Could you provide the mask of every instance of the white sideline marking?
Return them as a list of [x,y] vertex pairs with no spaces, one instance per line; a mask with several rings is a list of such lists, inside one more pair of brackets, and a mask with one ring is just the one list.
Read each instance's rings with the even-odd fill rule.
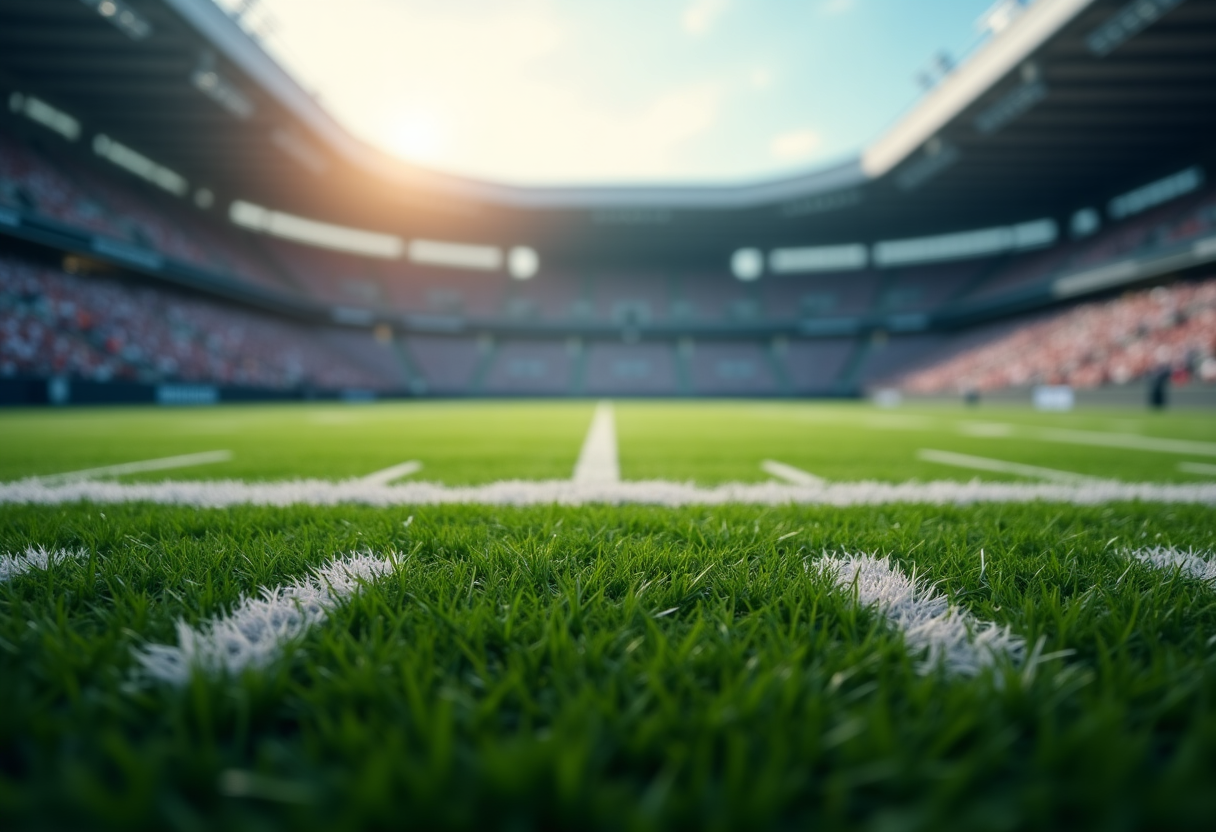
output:
[[1216,476],[1216,465],[1192,462],[1182,462],[1178,464],[1178,469],[1183,472],[1204,475],[1209,475]]
[[838,588],[856,592],[857,602],[865,607],[874,606],[890,624],[902,632],[911,652],[927,654],[917,669],[924,675],[940,666],[955,675],[972,676],[995,664],[1000,656],[1019,663],[1025,656],[1025,642],[1021,637],[1011,634],[1008,626],[1000,627],[993,623],[978,621],[964,611],[949,604],[948,599],[891,564],[889,559],[860,554],[841,557],[829,556],[813,564],[819,573],[830,576]]
[[34,478],[45,483],[55,483],[88,479],[99,476],[116,476],[120,475],[195,466],[230,461],[234,454],[226,449],[111,465],[38,477]]
[[47,550],[42,547],[29,546],[24,553],[13,555],[5,555],[0,558],[0,583],[4,583],[20,575],[32,570],[44,570],[55,563],[63,560],[80,558],[84,556],[84,552],[63,550]]
[[916,453],[919,459],[946,465],[1002,473],[1008,473],[1050,481],[1075,483],[1096,481],[1096,479],[1076,473],[1000,460],[932,449],[921,449]]
[[424,468],[420,461],[413,460],[404,462],[359,478],[361,482],[372,485],[388,485],[394,481],[411,475]]
[[765,472],[794,485],[811,486],[822,486],[826,484],[823,479],[801,469],[773,460],[764,460],[760,466]]
[[303,635],[308,629],[324,620],[329,611],[342,600],[359,592],[364,584],[387,575],[394,567],[394,561],[367,554],[358,554],[334,561],[316,569],[312,576],[283,587],[262,588],[258,596],[244,596],[230,614],[210,620],[193,629],[180,619],[177,625],[178,645],[151,645],[136,652],[136,659],[150,678],[170,684],[184,685],[196,670],[212,675],[236,675],[247,669],[263,669],[280,656],[285,645]]
[[585,438],[572,478],[575,484],[595,484],[616,483],[620,481],[620,476],[613,408],[610,402],[597,403],[591,424]]
[[33,479],[0,484],[0,505],[25,504],[56,505],[86,501],[101,503],[141,502],[207,508],[247,505],[275,506],[361,504],[375,506],[455,504],[524,505],[646,504],[668,506],[738,504],[763,505],[799,504],[841,506],[900,504],[967,505],[982,503],[1021,503],[1039,501],[1077,505],[1092,505],[1133,501],[1216,506],[1216,482],[1163,483],[1104,480],[1057,482],[908,481],[897,483],[867,481],[833,482],[820,486],[800,486],[776,482],[728,483],[710,487],[663,480],[580,483],[569,480],[505,481],[473,486],[448,486],[437,483],[410,481],[393,485],[370,485],[356,481],[301,480],[250,482],[228,480],[143,482],[81,481],[50,485]]
[[1197,554],[1190,550],[1186,551],[1165,547],[1155,547],[1131,552],[1132,557],[1157,569],[1168,572],[1180,571],[1190,577],[1203,581],[1216,588],[1216,563]]

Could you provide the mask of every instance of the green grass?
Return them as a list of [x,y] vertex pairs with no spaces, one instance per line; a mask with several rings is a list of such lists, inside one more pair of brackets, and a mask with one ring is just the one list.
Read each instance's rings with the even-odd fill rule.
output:
[[[0,588],[0,810],[6,828],[239,829],[432,828],[787,828],[940,829],[1200,827],[1216,810],[1215,597],[1209,587],[1128,564],[1120,550],[1149,543],[1216,548],[1210,508],[1124,505],[1083,509],[1050,506],[722,509],[587,508],[245,509],[213,511],[122,505],[4,509],[0,540],[9,551],[31,543],[87,550],[90,558],[19,578]],[[267,672],[195,682],[183,690],[139,683],[131,650],[148,642],[172,643],[177,618],[193,623],[226,610],[240,594],[283,582],[338,554],[363,548],[401,554],[400,572],[342,606]],[[1013,666],[974,680],[918,674],[898,635],[805,568],[806,559],[841,550],[890,553],[979,618],[1007,625],[1046,651],[1076,651],[1038,666],[1030,679]]]
[[[144,479],[188,478],[282,479],[300,477],[339,478],[363,475],[414,458],[425,464],[418,478],[453,484],[569,477],[591,417],[593,403],[460,402],[357,405],[230,406],[204,409],[121,409],[0,412],[0,480],[217,449],[232,450],[231,462],[142,475]],[[1216,463],[1216,457],[1116,449],[1041,440],[1034,431],[1046,427],[1191,440],[1216,444],[1216,421],[1206,413],[1149,414],[1142,411],[1097,411],[1044,415],[1025,409],[906,408],[885,412],[866,405],[769,402],[623,402],[615,406],[623,478],[693,480],[703,484],[767,480],[758,463],[769,457],[833,480],[971,480],[977,472],[917,460],[917,449],[933,448],[1124,480],[1194,482],[1204,478],[1176,470],[1183,459]],[[975,424],[1006,426],[1010,437],[974,436]],[[988,474],[983,478],[1017,480],[1013,475]]]
[[[88,556],[0,583],[0,829],[637,829],[824,829],[1207,828],[1216,806],[1216,590],[1127,560],[1126,549],[1160,544],[1216,552],[1216,524],[1211,507],[1131,504],[1082,507],[1041,504],[949,508],[914,505],[875,507],[327,507],[201,509],[143,505],[0,506],[0,554],[35,545],[83,551]],[[418,458],[425,478],[452,484],[569,476],[593,410],[590,402],[14,411],[0,414],[0,480],[214,449],[233,450],[232,462],[146,475],[159,478],[346,478]],[[704,482],[764,480],[759,461],[770,457],[832,479],[1017,479],[918,462],[915,450],[928,447],[1130,480],[1197,481],[1176,463],[1216,458],[1051,442],[1035,431],[1052,428],[1216,442],[1216,422],[1206,414],[924,409],[770,402],[628,402],[615,405],[623,476]],[[144,645],[176,643],[175,626],[227,613],[242,595],[289,582],[330,559],[362,549],[400,558],[399,570],[338,607],[267,670],[171,687],[142,678],[133,652]],[[806,565],[832,550],[890,555],[978,619],[1005,625],[1053,658],[1028,670],[1007,663],[976,679],[919,673],[899,634]],[[1005,436],[976,436],[974,422],[999,423]]]

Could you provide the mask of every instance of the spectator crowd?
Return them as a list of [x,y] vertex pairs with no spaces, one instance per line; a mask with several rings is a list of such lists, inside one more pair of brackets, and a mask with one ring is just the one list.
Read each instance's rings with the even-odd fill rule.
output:
[[[96,381],[185,381],[278,389],[309,387],[324,389],[388,389],[398,384],[372,361],[361,362],[339,353],[317,337],[317,328],[289,322],[269,315],[159,289],[133,285],[102,277],[72,275],[14,258],[0,257],[0,376],[63,376]],[[383,350],[367,335],[368,350]]]
[[1065,384],[1084,389],[1109,384],[1123,384],[1166,369],[1178,384],[1196,378],[1206,382],[1216,381],[1216,277],[1199,282],[1187,282],[1128,293],[1115,299],[1083,304],[1009,330],[1008,325],[998,325],[991,336],[979,342],[970,337],[954,354],[905,376],[899,386],[910,393],[932,393],[978,391],[1038,384]]

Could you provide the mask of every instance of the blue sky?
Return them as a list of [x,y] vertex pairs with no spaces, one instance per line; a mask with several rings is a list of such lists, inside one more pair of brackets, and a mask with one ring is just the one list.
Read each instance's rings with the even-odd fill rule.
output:
[[[693,182],[751,180],[815,168],[853,154],[882,133],[921,94],[914,77],[942,50],[961,55],[978,40],[977,20],[992,0],[262,0],[246,22],[256,28],[271,25],[265,44],[355,134],[398,155],[438,169],[501,181],[526,184]],[[216,0],[229,8],[240,0]]]

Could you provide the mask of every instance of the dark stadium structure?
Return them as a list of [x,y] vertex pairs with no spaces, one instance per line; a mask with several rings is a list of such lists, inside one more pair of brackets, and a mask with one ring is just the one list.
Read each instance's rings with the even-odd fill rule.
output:
[[[411,166],[355,140],[230,17],[210,0],[0,0],[0,402],[193,401],[282,396],[654,395],[852,396],[1021,317],[1167,280],[1197,280],[1216,272],[1216,0],[1036,0],[946,76],[889,130],[848,163],[776,181],[693,187],[523,187],[475,181]],[[1189,350],[1199,362],[1216,350],[1210,341]]]

